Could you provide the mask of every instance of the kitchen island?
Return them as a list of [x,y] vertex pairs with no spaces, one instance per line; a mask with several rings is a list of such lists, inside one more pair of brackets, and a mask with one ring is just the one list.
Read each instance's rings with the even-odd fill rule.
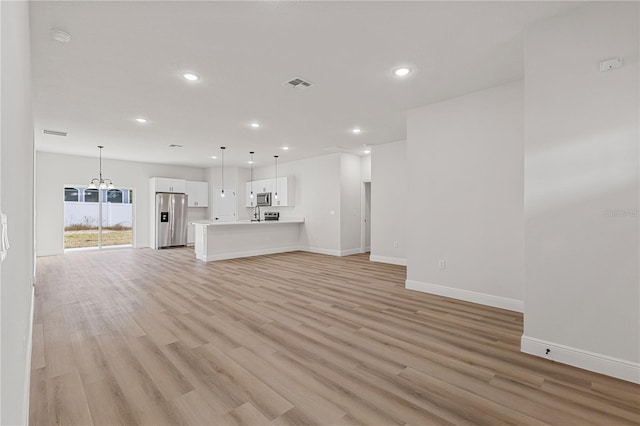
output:
[[242,221],[232,222],[198,221],[191,222],[195,225],[195,258],[205,261],[212,261],[278,253],[298,250],[300,229],[305,219],[283,219],[275,221]]

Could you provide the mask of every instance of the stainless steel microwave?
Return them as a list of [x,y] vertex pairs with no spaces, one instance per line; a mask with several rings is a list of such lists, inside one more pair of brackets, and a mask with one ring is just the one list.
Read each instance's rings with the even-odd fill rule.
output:
[[267,193],[258,193],[256,197],[256,205],[259,206],[271,206],[271,193],[269,192]]

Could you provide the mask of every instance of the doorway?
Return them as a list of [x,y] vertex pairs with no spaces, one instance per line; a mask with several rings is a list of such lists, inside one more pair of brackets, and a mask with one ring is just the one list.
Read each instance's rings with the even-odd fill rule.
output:
[[371,181],[362,182],[361,195],[361,252],[364,253],[370,252],[371,242]]
[[117,247],[131,247],[133,243],[133,191],[129,189],[99,189],[76,185],[64,186],[64,250],[83,249],[97,249]]
[[215,187],[213,197],[213,214],[212,221],[231,222],[236,221],[237,214],[236,191],[235,187],[230,187],[224,186],[224,196],[222,196],[222,187]]

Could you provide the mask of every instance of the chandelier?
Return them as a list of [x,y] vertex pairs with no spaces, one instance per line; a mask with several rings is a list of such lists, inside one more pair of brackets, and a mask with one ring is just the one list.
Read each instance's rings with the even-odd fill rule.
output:
[[97,146],[100,150],[99,171],[99,178],[92,178],[88,187],[90,189],[114,189],[115,187],[111,179],[103,178],[102,173],[102,166],[101,153],[104,146]]

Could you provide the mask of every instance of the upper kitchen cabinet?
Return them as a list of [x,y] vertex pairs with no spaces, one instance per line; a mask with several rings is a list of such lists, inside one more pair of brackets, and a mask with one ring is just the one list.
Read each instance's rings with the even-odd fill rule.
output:
[[186,181],[181,179],[155,177],[151,179],[151,186],[154,190],[152,192],[182,193],[186,193]]
[[[252,181],[246,182],[245,199],[245,207],[256,207],[256,198],[257,194],[262,193],[272,193],[272,198],[273,196],[274,179],[264,179],[251,182]],[[253,191],[254,198],[251,198],[251,191]]]
[[254,181],[253,184],[253,188],[254,194],[257,193],[273,193],[274,181],[274,179],[264,179],[262,180]]
[[[277,182],[274,178],[255,181],[246,183],[245,200],[245,207],[255,207],[257,194],[262,193],[271,193],[271,206],[276,207],[293,206],[294,196],[295,192],[293,187],[294,177],[278,177]],[[252,187],[253,189],[254,198],[250,198]],[[278,198],[275,197],[277,191]]]
[[[272,201],[272,206],[294,206],[294,197],[295,193],[293,184],[294,182],[294,177],[279,177],[273,190]],[[277,192],[277,198],[275,197]]]
[[208,207],[209,191],[208,186],[208,182],[186,181],[186,192],[188,196],[188,207]]

